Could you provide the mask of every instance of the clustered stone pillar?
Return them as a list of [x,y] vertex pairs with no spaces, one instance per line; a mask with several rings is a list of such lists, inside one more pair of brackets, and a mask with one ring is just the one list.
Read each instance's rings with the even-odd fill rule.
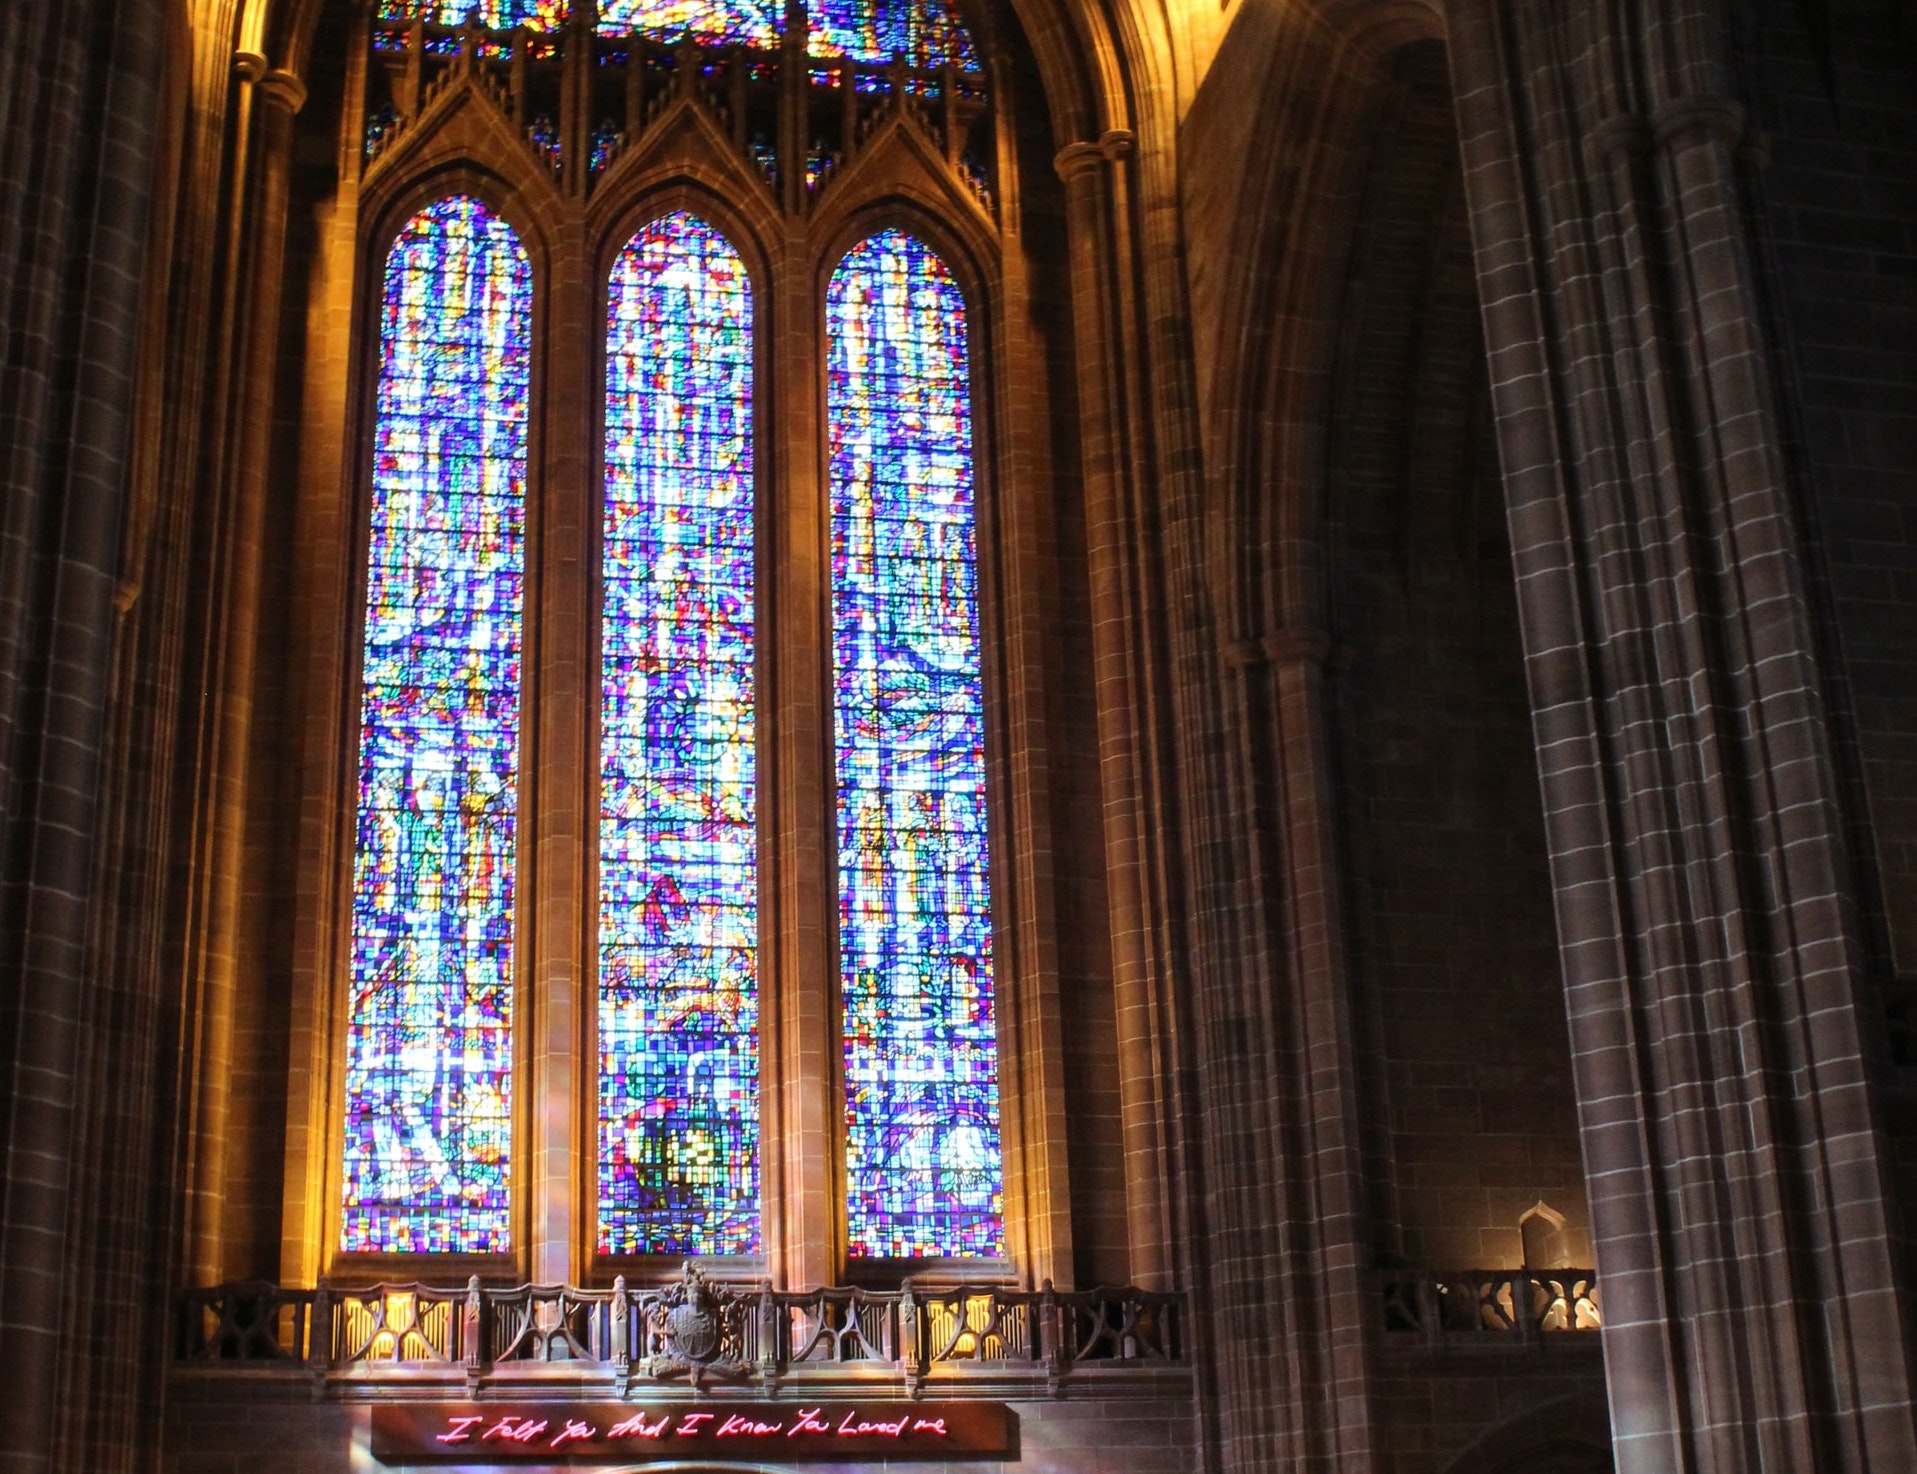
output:
[[237,993],[242,989],[241,916],[246,877],[245,835],[252,774],[266,507],[273,490],[268,475],[294,118],[307,92],[301,80],[285,70],[270,69],[264,57],[243,53],[235,59],[234,129],[250,145],[240,152],[248,209],[238,215],[231,249],[238,262],[230,348],[241,370],[225,382],[229,397],[218,406],[223,436],[209,451],[209,483],[221,530],[207,617],[209,689],[217,694],[207,712],[202,762],[205,800],[193,846],[209,873],[197,888],[188,948],[197,1001],[198,1050],[185,1236],[185,1274],[194,1283],[215,1283],[229,1274],[224,1218]]
[[1112,129],[1098,141],[1069,144],[1054,161],[1066,192],[1087,500],[1107,870],[1120,1059],[1121,1106],[1132,1283],[1151,1289],[1170,1288],[1174,1267],[1167,1177],[1172,1105],[1166,1094],[1172,1029],[1165,981],[1170,943],[1155,901],[1154,867],[1162,858],[1164,837],[1153,830],[1154,706],[1147,657],[1155,606],[1141,472],[1135,358],[1129,343],[1127,282],[1119,268],[1129,231],[1122,174],[1133,141],[1129,130]]
[[1852,1471],[1917,1468],[1917,1448],[1881,1133],[1872,1118],[1850,877],[1804,580],[1737,191],[1741,111],[1723,92],[1710,10],[1698,0],[1669,0],[1633,11],[1544,0],[1461,0],[1450,7],[1451,48],[1544,795],[1583,1139],[1603,1296],[1605,1350],[1618,1468],[1628,1474],[1683,1470]]
[[[155,1051],[154,1038],[130,1039],[107,1027],[94,948],[105,775],[101,758],[113,673],[115,608],[155,142],[164,7],[155,0],[76,0],[59,6],[13,5],[0,10],[0,637],[0,1113],[5,1192],[0,1211],[0,1343],[7,1349],[7,1416],[0,1420],[0,1469],[16,1474],[68,1466],[104,1471],[130,1458],[131,1434],[114,1446],[90,1441],[84,1427],[129,1428],[142,1363],[157,1361],[139,1307],[75,1282],[80,1265],[106,1259],[140,1205],[99,1204],[87,1185],[105,1169],[106,1133],[88,1128],[85,1085],[115,1063],[108,1051]],[[116,1336],[96,1332],[99,1319],[115,1320]]]
[[[1092,591],[1133,1280],[1149,1286],[1178,1283],[1192,1295],[1194,1351],[1208,1395],[1200,1422],[1209,1468],[1365,1471],[1374,1457],[1365,1345],[1368,1320],[1351,1030],[1336,940],[1321,705],[1323,634],[1285,627],[1248,639],[1221,639],[1195,552],[1203,510],[1175,445],[1178,408],[1155,377],[1188,371],[1156,316],[1149,266],[1167,246],[1150,238],[1143,172],[1130,132],[1115,129],[1061,151],[1071,246]],[[1174,1168],[1190,1208],[1182,1221],[1175,1212]]]

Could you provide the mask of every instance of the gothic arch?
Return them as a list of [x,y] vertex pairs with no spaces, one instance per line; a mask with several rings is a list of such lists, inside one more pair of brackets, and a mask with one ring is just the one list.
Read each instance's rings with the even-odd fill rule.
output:
[[[1228,331],[1199,361],[1215,385],[1207,428],[1217,521],[1210,535],[1215,596],[1225,638],[1256,640],[1277,629],[1317,630],[1324,628],[1324,428],[1331,401],[1352,243],[1379,115],[1381,86],[1393,56],[1415,41],[1442,42],[1442,19],[1426,0],[1400,0],[1390,5],[1347,4],[1287,9],[1271,19],[1247,9],[1238,24],[1260,23],[1276,32],[1246,53],[1269,57],[1268,72],[1254,83],[1262,102],[1254,120],[1242,125],[1202,114],[1193,121],[1193,150],[1224,146],[1211,132],[1235,125],[1257,143],[1259,166],[1214,220],[1208,202],[1194,214],[1215,279],[1199,281],[1197,312]],[[1210,234],[1244,244],[1236,251],[1207,250]]]

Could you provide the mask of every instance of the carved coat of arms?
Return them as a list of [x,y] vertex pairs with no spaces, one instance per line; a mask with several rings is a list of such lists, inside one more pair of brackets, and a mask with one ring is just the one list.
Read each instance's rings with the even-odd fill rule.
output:
[[687,1264],[681,1281],[662,1290],[646,1308],[652,1351],[645,1365],[646,1374],[653,1377],[687,1375],[695,1389],[706,1376],[733,1379],[745,1377],[750,1367],[741,1355],[739,1324],[749,1302],[730,1288],[712,1284],[695,1265]]

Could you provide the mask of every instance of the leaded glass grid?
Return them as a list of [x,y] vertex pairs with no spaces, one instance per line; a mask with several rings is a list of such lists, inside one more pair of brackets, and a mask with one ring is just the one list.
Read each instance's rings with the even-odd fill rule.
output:
[[919,239],[886,229],[850,251],[829,281],[827,309],[840,968],[843,1005],[849,1251],[861,1257],[999,1256],[1004,1240],[966,306],[947,264]]
[[599,1250],[611,1253],[756,1253],[759,1241],[757,910],[754,634],[753,318],[750,285],[740,256],[711,225],[680,211],[649,224],[624,248],[610,276],[607,335],[599,907]]
[[569,0],[380,0],[378,14],[382,20],[409,20],[417,16],[432,24],[451,27],[464,25],[469,14],[476,11],[481,24],[493,30],[510,30],[522,25],[533,31],[552,31],[563,25],[569,13]]
[[949,63],[961,71],[980,71],[978,53],[968,30],[950,0],[814,0],[808,8],[810,50],[814,56],[844,56],[864,63],[886,63],[901,55],[915,68],[936,69]]
[[[936,69],[949,63],[962,71],[980,71],[978,53],[967,26],[950,0],[815,0],[808,14],[811,53],[824,58],[842,56],[866,63],[885,63],[902,54],[913,68]],[[668,43],[687,38],[711,46],[738,45],[775,50],[784,31],[785,7],[781,0],[600,0],[597,31],[609,37],[638,32]],[[407,21],[417,16],[438,26],[459,27],[476,11],[480,24],[497,32],[523,26],[538,33],[559,30],[570,14],[569,0],[379,0],[377,15],[384,21]]]
[[600,0],[598,28],[601,35],[620,35],[638,31],[661,41],[674,42],[687,37],[706,45],[742,45],[767,50],[775,49],[783,32],[784,7],[780,0]]
[[499,1252],[509,1247],[514,911],[531,277],[527,257],[510,227],[475,199],[455,195],[420,212],[402,229],[385,262],[364,636],[346,1080],[343,1250]]

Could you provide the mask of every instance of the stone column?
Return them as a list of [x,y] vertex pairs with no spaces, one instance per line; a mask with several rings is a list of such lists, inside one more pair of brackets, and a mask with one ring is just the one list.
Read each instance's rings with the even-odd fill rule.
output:
[[235,130],[253,146],[241,150],[245,188],[228,246],[235,273],[231,350],[239,371],[228,379],[224,443],[211,448],[217,547],[207,624],[209,703],[205,712],[201,767],[204,799],[192,850],[207,872],[195,889],[188,956],[197,996],[191,1179],[187,1196],[186,1275],[193,1283],[214,1283],[252,1268],[229,1263],[224,1207],[228,1194],[228,1113],[239,990],[243,987],[247,824],[254,793],[253,755],[266,501],[274,494],[267,468],[272,429],[294,116],[305,99],[305,85],[287,71],[269,69],[264,57],[244,53],[235,58],[238,94],[234,104]]
[[1242,1367],[1234,1424],[1242,1425],[1235,1467],[1368,1471],[1376,1454],[1367,1341],[1378,1312],[1371,1287],[1357,1070],[1360,1047],[1351,1011],[1329,755],[1325,666],[1333,643],[1320,628],[1288,624],[1232,639],[1224,648],[1215,798],[1202,817],[1216,856],[1214,924],[1203,963],[1206,1135],[1215,1145],[1214,1187],[1236,1210],[1214,1216],[1214,1273],[1231,1361]]
[[1456,89],[1537,741],[1602,1294],[1606,1359],[1619,1471],[1917,1469],[1906,1333],[1898,1303],[1883,1144],[1867,1086],[1858,943],[1841,815],[1790,492],[1786,484],[1736,179],[1740,110],[1720,94],[1711,18],[1692,0],[1666,0],[1637,12],[1523,0],[1460,0],[1449,8]]
[[[46,1471],[63,1463],[62,1402],[84,1397],[94,1418],[118,1427],[155,1352],[134,1305],[107,1295],[74,1295],[76,1256],[136,1224],[141,1204],[110,1205],[110,1218],[83,1221],[70,1209],[76,1192],[102,1169],[100,1135],[83,1131],[79,1097],[105,1050],[126,1049],[128,1065],[151,1064],[158,1041],[99,1034],[101,995],[92,947],[106,773],[100,760],[111,691],[116,579],[126,491],[132,405],[166,7],[152,0],[78,0],[62,7],[10,6],[0,13],[0,525],[0,1018],[0,1154],[4,1154],[4,1200],[0,1202],[0,1339],[8,1348],[8,1416],[0,1422],[0,1471]],[[115,1337],[93,1337],[81,1312],[117,1319]],[[84,1466],[105,1470],[128,1455],[124,1446]],[[150,1160],[136,1179],[151,1192]]]
[[1055,165],[1065,185],[1085,477],[1107,877],[1117,1022],[1131,1281],[1148,1289],[1170,1288],[1173,1265],[1168,1175],[1171,1146],[1171,1022],[1166,975],[1169,947],[1155,898],[1152,765],[1156,759],[1147,655],[1155,601],[1145,563],[1151,555],[1138,478],[1145,468],[1136,425],[1138,356],[1124,320],[1128,287],[1123,238],[1130,230],[1118,194],[1132,135],[1112,129],[1098,142],[1072,143],[1058,154]]
[[[1177,375],[1190,372],[1189,345],[1176,340],[1183,299],[1162,281],[1171,244],[1156,233],[1131,135],[1115,132],[1060,153],[1070,228],[1092,578],[1133,1276],[1144,1285],[1180,1280],[1192,1296],[1209,1468],[1366,1471],[1372,1460],[1355,1088],[1330,865],[1321,710],[1322,636],[1288,628],[1220,643],[1217,592],[1203,555],[1210,523]],[[1180,1245],[1170,1191],[1182,1120],[1187,1144],[1181,1185],[1190,1199],[1190,1245]]]

